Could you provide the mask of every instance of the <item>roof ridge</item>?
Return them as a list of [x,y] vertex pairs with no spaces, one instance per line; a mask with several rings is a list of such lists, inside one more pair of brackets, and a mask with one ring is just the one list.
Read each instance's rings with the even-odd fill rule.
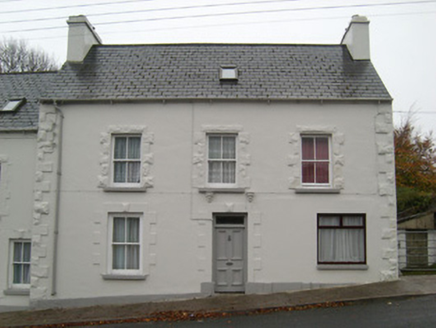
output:
[[259,47],[264,46],[281,46],[292,47],[294,46],[309,47],[313,46],[318,47],[344,47],[344,44],[322,44],[292,43],[231,43],[204,43],[198,42],[200,43],[191,42],[193,43],[161,43],[139,44],[97,44],[92,47],[135,47],[158,46],[173,46],[171,47],[180,46],[248,46],[252,47],[257,46]]

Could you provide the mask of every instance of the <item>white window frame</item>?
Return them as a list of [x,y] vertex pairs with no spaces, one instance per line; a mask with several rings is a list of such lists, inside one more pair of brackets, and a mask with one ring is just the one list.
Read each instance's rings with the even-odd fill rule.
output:
[[[143,275],[143,237],[143,213],[109,213],[108,228],[108,250],[107,271],[110,275],[127,276],[136,276]],[[114,222],[114,218],[120,218],[118,217],[127,218],[139,218],[139,242],[136,244],[139,244],[139,269],[113,269],[113,249],[114,241],[113,243]]]
[[[15,262],[14,256],[15,246],[18,243],[24,244],[26,243],[30,244],[30,252],[32,251],[32,247],[31,240],[29,239],[11,239],[10,242],[10,252],[9,257],[10,255],[9,268],[9,285],[11,289],[22,289],[26,290],[30,289],[31,269],[31,252],[30,255],[29,262],[24,262],[22,258],[21,257],[21,262]],[[29,265],[30,269],[29,276],[29,283],[14,283],[14,265],[16,264],[25,265]]]
[[[238,142],[239,144],[238,137],[238,133],[207,133],[206,138],[207,145],[206,148],[207,165],[206,176],[206,182],[208,187],[217,188],[233,188],[238,186]],[[216,159],[209,159],[209,137],[235,137],[235,159],[222,159],[224,158]],[[218,162],[235,162],[235,179],[234,183],[222,183],[224,182],[219,183],[209,182],[209,162],[213,161]]]
[[[143,155],[142,142],[143,135],[141,134],[134,133],[136,134],[112,134],[111,139],[112,146],[111,147],[111,175],[110,177],[111,181],[111,185],[115,187],[136,187],[141,186],[143,177],[142,176],[142,159]],[[140,154],[139,159],[124,159],[126,160],[115,159],[115,139],[123,137],[126,138],[139,137],[140,139],[139,148]],[[134,162],[138,162],[140,167],[139,170],[139,182],[134,183],[130,182],[115,182],[115,161]]]
[[[301,186],[306,187],[331,187],[333,179],[332,174],[333,174],[332,167],[332,136],[329,134],[300,134],[300,141],[301,147],[300,145],[301,157],[300,165],[301,179]],[[303,160],[303,138],[327,138],[328,142],[328,160]],[[314,183],[307,182],[303,182],[303,162],[328,162],[329,179],[328,183],[322,183],[312,182]],[[315,180],[316,178],[316,170],[315,172]]]

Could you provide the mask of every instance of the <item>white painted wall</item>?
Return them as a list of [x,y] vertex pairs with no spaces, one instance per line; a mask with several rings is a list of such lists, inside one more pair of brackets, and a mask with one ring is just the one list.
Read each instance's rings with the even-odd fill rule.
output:
[[36,134],[32,133],[25,134],[21,133],[0,133],[0,157],[1,169],[0,192],[0,306],[28,306],[29,302],[29,296],[4,295],[4,291],[9,288],[10,270],[10,239],[31,239],[32,235],[33,199],[33,193],[36,153]]
[[[315,103],[300,104],[290,103],[169,103],[69,105],[60,106],[64,116],[63,133],[57,283],[57,295],[51,296],[48,288],[43,294],[35,294],[35,300],[98,298],[114,296],[170,295],[200,293],[202,283],[212,283],[212,214],[218,212],[248,212],[247,232],[248,244],[248,282],[272,290],[271,283],[302,284],[337,284],[373,282],[397,277],[396,262],[395,208],[392,155],[392,127],[390,119],[391,105],[336,103],[323,104]],[[239,125],[249,140],[246,147],[251,160],[246,169],[254,199],[251,203],[244,194],[215,194],[211,202],[195,186],[198,171],[194,166],[194,157],[199,154],[194,140],[204,132],[204,126],[232,126]],[[288,163],[294,147],[288,139],[303,126],[332,127],[345,138],[342,147],[344,162],[342,169],[343,187],[339,194],[297,194],[290,186],[289,180],[294,171]],[[101,136],[112,126],[139,126],[147,126],[147,133],[155,136],[150,150],[153,159],[149,174],[153,179],[153,187],[144,192],[106,192],[98,187],[101,170],[102,151]],[[317,236],[316,225],[317,213],[367,213],[367,270],[346,270],[322,271],[317,269]],[[144,212],[144,272],[148,277],[139,281],[105,280],[101,276],[107,273],[108,212],[124,210]]]

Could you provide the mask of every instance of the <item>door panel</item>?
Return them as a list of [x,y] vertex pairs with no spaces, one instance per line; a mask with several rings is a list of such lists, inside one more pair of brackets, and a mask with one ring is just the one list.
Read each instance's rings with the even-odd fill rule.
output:
[[215,279],[216,283],[215,292],[241,292],[245,291],[245,227],[227,227],[215,227]]

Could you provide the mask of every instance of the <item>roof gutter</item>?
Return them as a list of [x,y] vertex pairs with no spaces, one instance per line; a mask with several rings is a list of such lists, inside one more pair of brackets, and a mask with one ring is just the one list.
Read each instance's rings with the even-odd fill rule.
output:
[[[112,98],[104,99],[57,99],[56,102],[60,104],[64,104],[75,103],[79,104],[84,103],[101,103],[105,104],[110,103],[110,104],[117,103],[132,103],[155,102],[265,102],[269,103],[274,102],[291,102],[300,103],[304,102],[311,103],[329,103],[340,102],[347,103],[345,102],[360,103],[392,103],[393,98],[389,97],[390,98],[322,98],[318,99],[308,98],[258,98],[254,99],[240,98],[120,98],[110,99]],[[40,103],[53,103],[54,99],[41,99]]]

